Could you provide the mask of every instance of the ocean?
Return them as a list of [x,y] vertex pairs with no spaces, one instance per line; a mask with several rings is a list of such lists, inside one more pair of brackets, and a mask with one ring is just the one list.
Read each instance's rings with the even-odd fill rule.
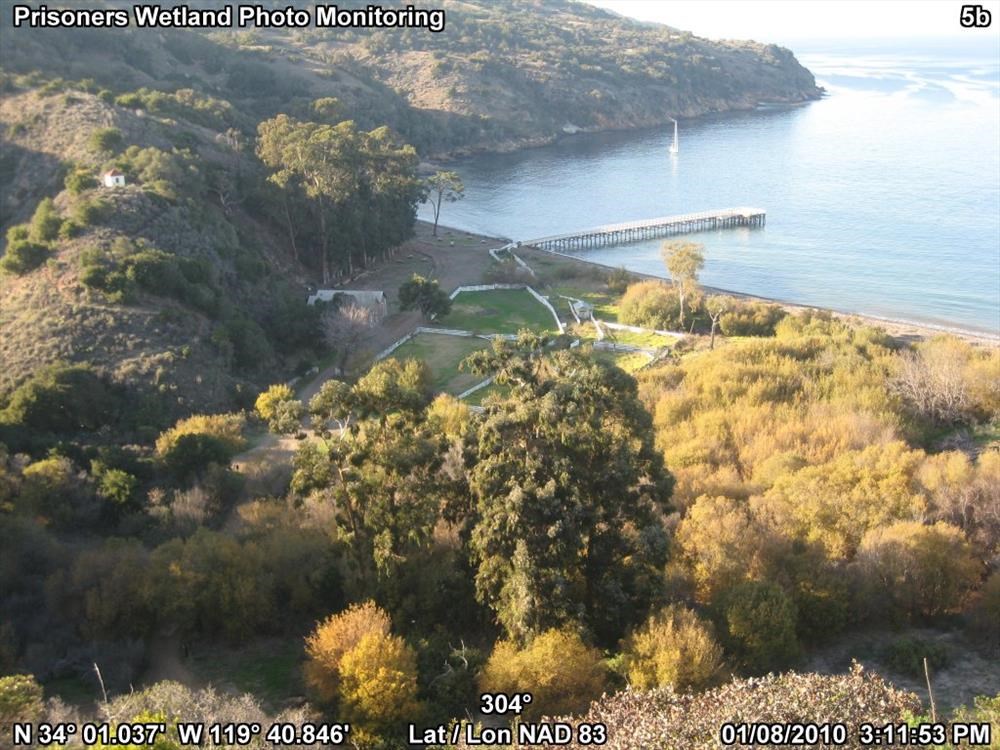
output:
[[[680,121],[679,154],[668,154],[672,129],[565,136],[553,145],[502,155],[480,155],[452,163],[466,185],[466,199],[442,208],[441,224],[521,240],[612,223],[723,207],[750,206],[767,209],[766,228],[702,232],[686,237],[705,245],[706,264],[700,280],[707,285],[791,302],[970,331],[1000,334],[1000,41],[976,47],[937,45],[887,48],[830,43],[795,52],[828,92],[822,100],[794,106],[763,106],[753,111]],[[657,241],[578,251],[581,258],[665,276]]]

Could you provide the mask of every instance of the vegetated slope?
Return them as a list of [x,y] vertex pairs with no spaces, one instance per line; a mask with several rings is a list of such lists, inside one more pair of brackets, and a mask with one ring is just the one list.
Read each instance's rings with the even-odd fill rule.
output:
[[791,51],[777,46],[745,41],[710,41],[660,24],[644,24],[579,2],[519,0],[446,0],[447,27],[444,33],[385,32],[377,35],[354,33],[350,45],[334,50],[332,58],[350,68],[352,61],[403,95],[419,111],[448,113],[465,121],[468,135],[463,145],[473,148],[503,148],[550,140],[564,132],[635,128],[663,124],[673,117],[691,117],[713,112],[752,108],[762,102],[800,102],[820,96],[812,74],[798,63]]
[[345,113],[366,128],[388,123],[427,157],[473,150],[504,150],[551,141],[567,131],[621,129],[660,125],[672,118],[752,108],[761,102],[802,102],[820,96],[813,77],[786,48],[750,41],[711,41],[663,25],[641,23],[583,3],[564,0],[443,0],[447,23],[441,34],[421,29],[251,29],[235,31],[143,30],[24,30],[6,35],[5,65],[19,72],[42,68],[71,79],[91,78],[116,92],[146,86],[168,91],[191,87],[236,105],[225,112],[202,112],[207,117],[220,115],[239,127],[318,97],[337,97]]
[[[258,382],[290,372],[295,362],[282,359],[281,315],[291,307],[304,306],[305,291],[294,266],[286,261],[268,226],[240,208],[224,208],[212,192],[232,155],[216,142],[217,133],[187,121],[138,114],[75,88],[46,92],[38,88],[16,89],[11,85],[0,105],[0,126],[5,130],[3,194],[9,255],[17,232],[29,232],[31,245],[45,248],[39,266],[21,273],[0,273],[0,402],[22,383],[53,363],[86,363],[111,380],[129,384],[134,396],[128,408],[143,415],[133,426],[151,426],[196,408],[227,408],[253,397]],[[110,163],[128,164],[130,184],[110,191],[96,183],[102,169]],[[37,207],[45,195],[54,196],[48,229]],[[106,150],[95,145],[95,134],[104,131],[114,143]]]
[[[288,375],[308,354],[309,333],[289,331],[290,322],[309,324],[300,308],[309,270],[292,261],[299,249],[317,245],[305,218],[313,209],[300,193],[292,197],[266,181],[269,171],[253,155],[257,124],[282,112],[302,121],[355,121],[361,130],[387,125],[426,156],[477,149],[504,149],[551,140],[568,129],[630,128],[664,122],[667,118],[753,106],[759,101],[801,101],[818,95],[812,76],[784,49],[750,43],[714,43],[661,26],[640,24],[577,2],[445,2],[448,27],[440,35],[421,30],[252,30],[236,31],[64,29],[4,29],[0,113],[0,230],[12,232],[20,259],[12,259],[10,236],[1,249],[7,261],[31,267],[0,279],[1,356],[0,401],[43,366],[62,361],[91,363],[105,375],[135,387],[155,401],[151,411],[161,415],[234,406],[258,385]],[[124,166],[130,185],[111,192],[91,182],[112,163]],[[339,241],[368,257],[366,235],[344,231]],[[24,225],[47,197],[55,200],[39,214],[46,238]],[[295,198],[299,215],[283,212],[284,201]],[[106,144],[93,140],[101,129],[114,135]],[[72,191],[66,178],[81,175]]]

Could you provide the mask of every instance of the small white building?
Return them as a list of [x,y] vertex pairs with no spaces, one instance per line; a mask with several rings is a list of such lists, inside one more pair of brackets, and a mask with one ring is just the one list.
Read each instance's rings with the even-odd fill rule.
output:
[[126,179],[124,173],[114,168],[102,174],[102,179],[104,186],[110,188],[126,186]]
[[591,304],[582,300],[575,300],[570,303],[577,316],[582,320],[589,320],[593,318],[594,306]]

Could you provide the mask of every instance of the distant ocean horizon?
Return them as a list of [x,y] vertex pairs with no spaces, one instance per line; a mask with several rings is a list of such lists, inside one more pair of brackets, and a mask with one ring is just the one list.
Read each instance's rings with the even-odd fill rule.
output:
[[[552,145],[509,154],[476,156],[450,164],[465,180],[466,199],[443,207],[441,222],[446,225],[520,240],[606,224],[724,207],[755,206],[767,209],[767,227],[696,233],[688,238],[705,244],[706,264],[701,280],[707,286],[847,312],[995,335],[1000,334],[1000,40],[969,45],[939,42],[922,46],[824,41],[794,51],[828,93],[819,101],[680,121],[680,154],[669,155],[669,129],[570,136]],[[583,259],[666,277],[656,241],[577,252]]]

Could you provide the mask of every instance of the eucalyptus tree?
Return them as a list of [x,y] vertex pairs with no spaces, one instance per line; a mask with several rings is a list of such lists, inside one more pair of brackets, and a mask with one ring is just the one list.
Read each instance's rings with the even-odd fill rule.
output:
[[436,238],[440,213],[443,202],[456,202],[464,198],[464,185],[459,175],[453,171],[438,171],[426,179],[428,200],[431,204],[434,212],[433,234]]
[[661,255],[668,270],[678,296],[679,306],[679,321],[682,329],[684,325],[685,300],[697,287],[698,275],[704,265],[703,244],[688,242],[673,241],[662,244]]
[[[468,473],[472,501],[469,542],[479,600],[490,606],[511,638],[523,642],[553,627],[584,625],[601,643],[612,644],[647,613],[666,554],[666,536],[658,515],[671,494],[672,482],[654,445],[651,419],[638,400],[636,382],[624,372],[568,350],[546,355],[537,341],[524,339],[520,354],[509,347],[496,379],[510,388],[510,397],[486,399],[484,419],[478,426],[475,461]],[[488,352],[472,362],[481,368],[497,362]]]

